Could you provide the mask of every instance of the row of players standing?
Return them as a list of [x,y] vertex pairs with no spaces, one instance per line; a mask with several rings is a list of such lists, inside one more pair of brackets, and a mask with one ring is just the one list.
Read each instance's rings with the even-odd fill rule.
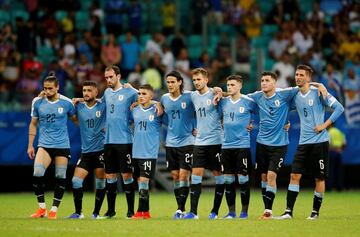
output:
[[[174,218],[197,219],[197,208],[201,190],[202,177],[205,168],[212,170],[216,181],[214,203],[209,218],[216,219],[225,188],[229,212],[226,218],[235,218],[235,177],[239,180],[241,191],[242,207],[240,218],[246,218],[250,194],[248,173],[251,166],[249,131],[247,127],[251,120],[251,113],[258,111],[260,118],[259,134],[257,139],[256,156],[257,168],[261,172],[263,198],[265,209],[262,219],[272,218],[272,205],[276,191],[276,176],[283,162],[287,149],[288,140],[287,132],[284,128],[291,103],[296,106],[302,122],[300,145],[296,156],[288,192],[286,217],[292,217],[292,210],[299,188],[299,181],[302,173],[307,170],[313,171],[316,182],[313,211],[310,217],[317,218],[324,191],[324,183],[327,165],[327,140],[326,127],[337,119],[344,109],[330,94],[325,97],[319,96],[317,90],[309,86],[312,72],[311,68],[301,64],[297,69],[295,77],[298,87],[281,90],[275,90],[276,75],[270,72],[263,72],[261,80],[261,91],[244,96],[240,92],[242,81],[240,76],[229,76],[227,82],[229,96],[220,100],[218,106],[211,88],[207,88],[208,76],[207,71],[200,68],[193,70],[193,79],[196,91],[189,93],[181,91],[183,81],[178,72],[173,72],[166,76],[169,93],[163,96],[161,102],[165,110],[164,121],[168,128],[166,143],[166,156],[174,181],[174,191],[178,206]],[[105,166],[108,207],[105,217],[115,216],[116,182],[116,173],[122,173],[128,205],[128,217],[139,218],[150,218],[149,206],[148,183],[153,174],[159,143],[155,136],[142,137],[141,145],[136,145],[138,135],[140,131],[151,134],[146,128],[152,127],[158,139],[161,123],[153,105],[148,104],[153,92],[150,87],[140,89],[140,105],[130,113],[130,104],[137,100],[137,92],[131,88],[122,88],[120,81],[120,72],[116,66],[105,69],[105,77],[110,88],[105,91],[106,117]],[[134,185],[131,167],[132,163],[139,168],[139,211],[134,215]],[[41,186],[38,178],[34,185],[40,208],[32,217],[39,217],[46,215],[42,193],[35,188]],[[134,118],[135,130],[133,152],[131,148],[130,115],[137,111],[140,116],[138,121]],[[39,165],[38,153],[48,148],[39,142],[38,152],[34,165],[34,177],[40,177],[35,171]],[[336,110],[324,124],[324,109],[326,105]],[[35,133],[30,124],[29,141],[30,156],[34,156],[32,141]],[[185,205],[190,185],[191,211],[185,214]],[[55,187],[54,203],[50,213],[54,212],[59,196]],[[314,153],[318,145],[322,148],[323,154],[315,157]],[[223,118],[224,140],[222,140],[221,118]],[[51,160],[48,154],[47,165],[41,170],[45,171]],[[141,94],[149,98],[141,103]],[[324,95],[328,92],[321,86]],[[81,210],[76,210],[76,214],[81,215]],[[38,119],[35,113],[32,121]],[[131,163],[131,157],[138,162]],[[195,109],[196,119],[192,115]],[[189,179],[191,169],[191,186]],[[195,129],[196,137],[192,137]]]

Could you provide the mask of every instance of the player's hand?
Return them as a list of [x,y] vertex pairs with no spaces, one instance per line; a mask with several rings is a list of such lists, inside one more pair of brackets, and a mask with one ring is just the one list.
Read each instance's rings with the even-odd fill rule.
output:
[[324,124],[320,124],[322,125],[317,125],[314,129],[315,132],[318,133],[319,133],[325,129],[326,129],[326,125]]
[[218,105],[219,101],[221,100],[222,96],[221,94],[217,94],[214,96],[213,103],[214,105]]
[[129,83],[125,83],[124,85],[123,83],[123,88],[133,88],[133,86]]
[[38,95],[38,97],[43,97],[41,98],[45,97],[45,91],[43,89]]
[[27,150],[27,153],[30,159],[33,160],[35,157],[35,150],[33,146],[29,146]]
[[196,137],[198,133],[197,129],[195,127],[192,131],[192,135]]
[[132,103],[130,107],[130,111],[131,111],[140,104],[139,103],[137,100],[136,102]]
[[253,128],[253,121],[249,121],[251,122],[248,124],[246,128],[248,132],[251,132]]
[[72,101],[73,105],[76,105],[80,102],[84,102],[84,99],[82,98],[73,98]]
[[158,102],[155,104],[156,108],[157,116],[161,116],[164,112],[164,109],[160,102]]
[[288,123],[284,125],[284,129],[287,133],[289,130],[291,125],[290,120]]

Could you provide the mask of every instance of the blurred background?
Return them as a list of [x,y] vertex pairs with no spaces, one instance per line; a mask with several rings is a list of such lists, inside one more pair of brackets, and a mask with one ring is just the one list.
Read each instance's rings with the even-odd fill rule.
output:
[[[225,90],[226,78],[231,72],[244,76],[243,94],[259,89],[259,76],[263,70],[272,70],[278,74],[278,87],[294,86],[294,75],[296,64],[308,64],[316,71],[313,80],[323,83],[328,89],[345,107],[345,113],[336,123],[332,135],[331,158],[331,176],[328,189],[342,190],[360,187],[360,4],[357,0],[154,0],[51,0],[0,0],[0,184],[0,191],[31,191],[32,162],[26,155],[31,102],[41,89],[43,80],[50,71],[54,71],[60,83],[60,93],[71,98],[82,96],[81,85],[84,80],[93,80],[99,84],[101,95],[106,86],[103,76],[104,65],[115,64],[121,68],[123,82],[129,82],[135,87],[149,82],[155,89],[157,98],[166,92],[164,76],[172,70],[180,70],[185,80],[185,89],[193,90],[190,74],[192,68],[203,67],[210,71],[210,86],[222,86]],[[285,167],[279,178],[279,187],[287,187],[289,171],[299,136],[299,123],[296,113],[291,113],[290,144]],[[80,140],[78,128],[69,123],[69,131],[71,139],[72,162],[67,177],[72,177],[73,168],[80,154]],[[163,167],[164,153],[162,148],[159,159],[158,186],[166,189],[169,180]],[[256,125],[251,137],[254,142],[257,132]],[[48,175],[48,182],[52,182],[51,168]],[[345,143],[339,134],[347,138]],[[91,178],[88,184],[91,188]]]

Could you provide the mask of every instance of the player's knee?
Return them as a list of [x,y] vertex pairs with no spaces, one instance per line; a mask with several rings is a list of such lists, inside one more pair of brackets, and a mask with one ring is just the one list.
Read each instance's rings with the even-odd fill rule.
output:
[[224,175],[224,183],[227,184],[231,184],[235,182],[235,178],[232,174],[231,176],[226,175],[225,177]]
[[66,178],[66,174],[67,166],[63,165],[56,165],[55,168],[55,177],[59,179],[64,179]]
[[299,181],[301,177],[301,174],[296,174],[292,173],[290,176],[291,181]]
[[78,189],[83,187],[83,179],[79,178],[81,177],[74,176],[72,179],[72,186],[74,189]]
[[124,180],[125,180],[129,179],[133,177],[132,174],[133,173],[123,173],[121,174],[123,179]]
[[239,185],[240,184],[244,184],[248,182],[249,180],[249,176],[248,175],[244,176],[245,175],[242,175],[238,176]]
[[96,189],[104,189],[105,187],[106,181],[105,179],[101,179],[97,178],[96,177],[95,182]]
[[45,173],[45,168],[43,164],[35,163],[34,166],[33,176],[38,177],[43,177]]

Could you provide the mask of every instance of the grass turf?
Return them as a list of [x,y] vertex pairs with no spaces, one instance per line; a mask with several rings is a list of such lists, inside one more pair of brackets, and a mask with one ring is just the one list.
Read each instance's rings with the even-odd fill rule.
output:
[[[150,193],[150,204],[152,219],[148,220],[125,220],[126,210],[126,201],[123,193],[119,194],[117,200],[117,218],[109,220],[94,220],[90,219],[94,201],[94,193],[85,193],[83,204],[85,219],[81,220],[75,220],[65,219],[74,211],[71,193],[66,193],[58,212],[58,220],[32,219],[27,217],[37,209],[36,198],[32,193],[22,193],[0,194],[0,236],[77,236],[169,236],[281,236],[347,236],[360,236],[360,191],[326,193],[319,220],[313,221],[305,220],[311,211],[313,191],[302,191],[299,195],[295,207],[294,220],[257,220],[264,210],[260,192],[252,190],[250,202],[249,216],[247,220],[236,219],[232,220],[206,220],[212,206],[213,192],[204,191],[201,196],[199,206],[199,220],[172,220],[172,216],[176,209],[174,196],[170,193],[154,192]],[[275,215],[279,215],[284,211],[286,196],[286,190],[277,192],[273,209]],[[219,216],[223,217],[227,212],[226,201],[224,197]],[[52,193],[46,193],[47,208],[50,208]],[[239,193],[237,199],[237,215],[240,209]],[[101,212],[102,215],[106,210],[106,199]],[[188,200],[187,209],[189,204]]]

